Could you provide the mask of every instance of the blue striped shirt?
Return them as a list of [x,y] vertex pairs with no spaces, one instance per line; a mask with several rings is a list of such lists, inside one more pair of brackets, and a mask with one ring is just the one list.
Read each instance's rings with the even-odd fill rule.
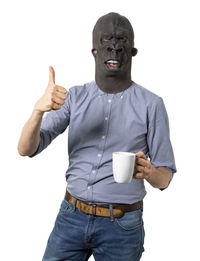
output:
[[124,91],[113,94],[103,92],[94,81],[80,86],[76,86],[72,87],[68,90],[67,97],[64,104],[60,110],[53,110],[47,113],[43,119],[41,124],[40,135],[40,143],[36,152],[32,157],[36,155],[46,148],[54,138],[65,131],[68,126],[68,145],[69,165],[66,171],[67,190],[75,197],[82,200],[100,205],[110,203],[116,203],[131,204],[143,199],[146,194],[144,180],[137,179],[133,178],[131,183],[125,184],[116,183],[114,180],[112,166],[112,153],[116,151],[133,152],[143,151],[146,156],[150,158],[151,164],[156,167],[165,167],[170,171],[171,179],[176,171],[175,161],[172,146],[170,141],[168,115],[162,98],[150,91],[134,82],[129,88]]

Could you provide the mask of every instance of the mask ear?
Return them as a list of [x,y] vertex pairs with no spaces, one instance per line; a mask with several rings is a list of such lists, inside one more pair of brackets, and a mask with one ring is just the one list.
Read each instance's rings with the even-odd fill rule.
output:
[[138,51],[136,48],[132,48],[132,56],[136,56],[136,55]]
[[94,57],[96,57],[97,51],[96,49],[92,49],[91,51]]

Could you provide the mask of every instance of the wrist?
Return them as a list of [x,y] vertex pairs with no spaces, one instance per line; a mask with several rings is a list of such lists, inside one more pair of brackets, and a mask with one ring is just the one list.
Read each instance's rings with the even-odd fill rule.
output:
[[35,107],[34,108],[32,114],[37,117],[42,117],[44,113],[44,112]]
[[147,179],[146,179],[153,187],[158,188],[163,188],[167,187],[168,184],[170,179],[170,172],[167,170],[166,169],[152,166],[152,170],[151,173]]

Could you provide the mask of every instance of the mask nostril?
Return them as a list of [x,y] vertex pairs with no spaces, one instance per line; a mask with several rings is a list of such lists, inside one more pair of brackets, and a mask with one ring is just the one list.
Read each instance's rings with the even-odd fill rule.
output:
[[122,52],[123,50],[123,48],[119,48],[118,50],[117,48],[117,52]]
[[112,52],[113,49],[110,47],[109,48],[108,46],[107,51]]

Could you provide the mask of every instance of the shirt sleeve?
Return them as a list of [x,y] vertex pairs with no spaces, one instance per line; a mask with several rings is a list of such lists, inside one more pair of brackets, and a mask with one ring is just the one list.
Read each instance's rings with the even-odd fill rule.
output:
[[40,129],[40,142],[38,147],[35,153],[28,157],[33,157],[35,156],[44,150],[52,141],[54,139],[60,134],[63,133],[68,126],[70,122],[70,115],[71,99],[71,95],[70,91],[68,91],[66,100],[59,110],[51,110],[49,113],[48,111],[42,120],[42,121]]
[[[154,167],[163,167],[169,170],[170,172],[170,181],[168,185],[169,186],[175,172],[177,172],[174,155],[172,145],[170,140],[170,136],[169,123],[167,112],[162,98],[161,97],[157,97],[153,104],[152,103],[148,111],[148,117],[149,121],[148,128],[147,140],[149,151],[149,155],[151,163]],[[165,190],[163,189],[159,188],[161,189],[159,190]]]

